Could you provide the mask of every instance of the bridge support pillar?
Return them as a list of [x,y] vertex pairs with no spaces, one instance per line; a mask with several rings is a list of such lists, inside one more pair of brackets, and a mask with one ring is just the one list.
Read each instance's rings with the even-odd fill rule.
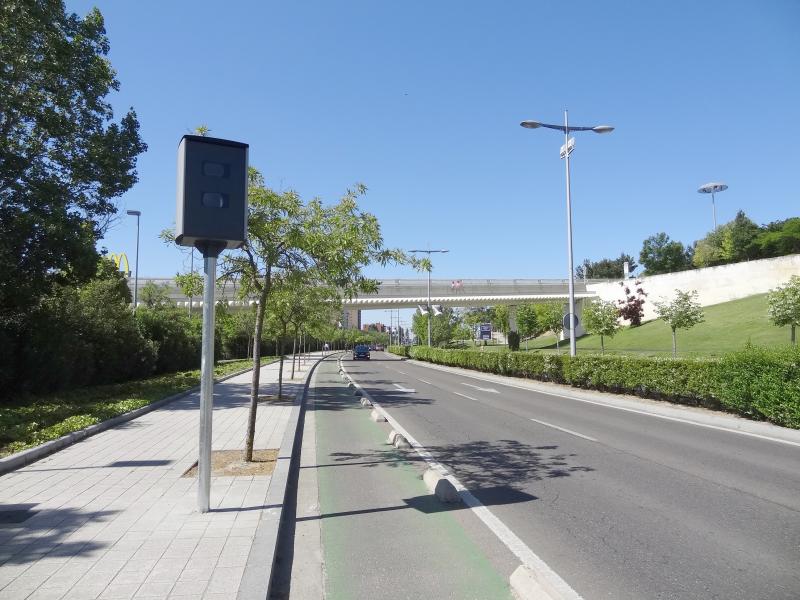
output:
[[517,323],[517,305],[508,305],[508,316],[509,332],[518,332]]
[[[583,314],[584,298],[575,298],[575,313],[578,318],[579,322],[578,326],[576,328],[576,337],[580,337],[586,334],[586,332],[583,326]],[[559,340],[569,340],[569,333],[565,328],[559,336]],[[565,317],[569,311],[569,304],[564,304],[562,309],[562,313]]]

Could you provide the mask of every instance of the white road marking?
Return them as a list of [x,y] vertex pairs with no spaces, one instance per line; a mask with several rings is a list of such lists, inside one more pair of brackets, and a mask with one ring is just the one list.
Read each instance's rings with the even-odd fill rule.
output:
[[476,402],[480,402],[479,400],[470,396],[457,392],[452,392],[455,394],[462,397]]
[[407,375],[407,373],[399,370],[395,369],[398,373],[405,375]]
[[590,441],[597,442],[596,439],[579,433],[574,431],[551,424],[546,422],[531,418],[530,420],[535,422],[558,430]]
[[421,382],[430,385],[434,385],[428,381],[425,380],[420,378],[416,378]]
[[686,424],[760,439],[800,447],[800,442],[791,441],[760,434],[733,429],[725,427],[702,423],[682,418],[669,416],[632,408],[617,406],[598,401],[583,399],[568,395],[545,391],[511,383],[501,382],[479,376],[450,371],[437,365],[419,365],[428,368],[435,369],[482,381],[492,382],[502,386],[511,387],[527,391],[599,406],[612,409],[619,410]]
[[463,385],[471,387],[476,389],[480,391],[488,392],[498,394],[496,393],[500,393],[496,389],[492,388],[485,388],[470,384],[463,382],[459,382]]
[[403,393],[415,393],[415,389],[411,389],[402,387],[400,384],[394,383],[393,385],[399,389],[397,390]]
[[485,506],[453,475],[442,465],[382,407],[367,395],[376,410],[385,416],[389,424],[399,433],[404,436],[411,446],[426,463],[449,480],[454,486],[464,502],[470,509],[521,562],[535,573],[550,588],[558,592],[559,596],[562,600],[582,600],[581,596],[537,555],[509,528]]

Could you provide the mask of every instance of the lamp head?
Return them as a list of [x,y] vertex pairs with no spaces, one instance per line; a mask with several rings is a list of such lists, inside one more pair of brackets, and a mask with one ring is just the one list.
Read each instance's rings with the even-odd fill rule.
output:
[[128,209],[127,214],[133,216],[137,216],[137,217],[141,215],[141,212],[137,210],[129,210]]
[[521,122],[520,125],[525,128],[534,129],[539,128],[543,125],[539,122],[530,120],[526,120]]
[[612,132],[614,129],[614,127],[606,125],[599,125],[601,126],[596,126],[592,128],[592,131],[599,134],[603,134]]

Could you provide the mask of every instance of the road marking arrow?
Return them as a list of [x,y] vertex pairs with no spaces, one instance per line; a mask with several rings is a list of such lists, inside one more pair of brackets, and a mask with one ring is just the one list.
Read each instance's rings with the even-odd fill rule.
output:
[[411,389],[402,387],[400,384],[394,383],[393,385],[398,388],[398,391],[404,393],[415,393],[415,389]]
[[485,388],[470,384],[462,382],[461,381],[462,385],[463,385],[471,387],[480,391],[494,393],[496,394],[500,392],[499,391],[493,388]]

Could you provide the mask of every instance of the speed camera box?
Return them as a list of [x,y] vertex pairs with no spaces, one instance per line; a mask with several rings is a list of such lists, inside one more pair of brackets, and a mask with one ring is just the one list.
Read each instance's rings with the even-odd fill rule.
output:
[[176,232],[176,241],[179,245],[190,246],[205,242],[211,242],[222,245],[226,248],[238,248],[244,243],[246,235],[247,211],[248,144],[227,140],[185,134],[180,142],[178,152]]

